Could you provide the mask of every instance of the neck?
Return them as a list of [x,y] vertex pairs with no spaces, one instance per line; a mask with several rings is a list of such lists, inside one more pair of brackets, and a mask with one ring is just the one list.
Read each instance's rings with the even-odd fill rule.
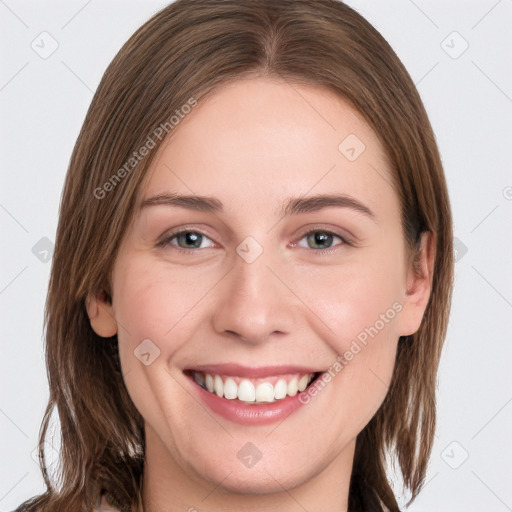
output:
[[295,512],[299,509],[306,510],[322,510],[322,512],[347,512],[349,487],[355,448],[355,440],[348,444],[343,451],[333,456],[321,471],[289,488],[282,487],[271,474],[271,470],[267,467],[259,474],[269,481],[269,488],[280,490],[269,492],[233,492],[235,477],[229,471],[221,481],[207,480],[190,466],[184,467],[178,463],[162,441],[147,424],[146,426],[146,447],[142,495],[144,512],[198,512],[204,510],[221,510],[225,512]]

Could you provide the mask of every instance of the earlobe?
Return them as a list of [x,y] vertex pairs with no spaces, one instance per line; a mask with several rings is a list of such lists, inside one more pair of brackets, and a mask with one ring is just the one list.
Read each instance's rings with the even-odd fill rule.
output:
[[97,335],[105,338],[114,336],[117,332],[117,323],[114,316],[112,306],[105,291],[101,290],[94,293],[89,293],[85,301],[86,310],[88,315],[91,326]]
[[401,330],[400,335],[405,336],[413,334],[418,330],[422,322],[423,316],[429,301],[432,288],[434,263],[435,261],[435,245],[436,237],[431,231],[421,233],[420,249],[414,257],[407,271],[406,288],[401,317]]

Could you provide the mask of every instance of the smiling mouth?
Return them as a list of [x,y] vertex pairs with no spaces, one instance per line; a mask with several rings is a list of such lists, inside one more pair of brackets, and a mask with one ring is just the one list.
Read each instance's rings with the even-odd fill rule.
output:
[[228,375],[221,375],[191,370],[183,372],[195,381],[194,382],[208,392],[228,400],[237,400],[244,403],[251,404],[273,403],[295,395],[307,389],[323,372],[307,373],[297,373],[259,378],[251,378]]

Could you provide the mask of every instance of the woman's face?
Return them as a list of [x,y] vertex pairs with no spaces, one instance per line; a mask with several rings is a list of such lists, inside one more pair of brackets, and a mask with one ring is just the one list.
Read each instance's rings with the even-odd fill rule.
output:
[[[102,336],[118,334],[123,375],[132,400],[146,421],[147,458],[196,485],[214,482],[227,492],[266,493],[299,486],[317,477],[350,472],[356,437],[382,404],[392,377],[398,338],[417,331],[428,299],[429,284],[413,274],[401,227],[399,199],[391,185],[391,173],[378,138],[359,114],[339,97],[323,89],[260,78],[233,81],[217,90],[183,119],[153,162],[135,218],[121,245],[112,274],[112,306],[93,297],[89,310],[93,327]],[[310,373],[317,377],[303,392]]]

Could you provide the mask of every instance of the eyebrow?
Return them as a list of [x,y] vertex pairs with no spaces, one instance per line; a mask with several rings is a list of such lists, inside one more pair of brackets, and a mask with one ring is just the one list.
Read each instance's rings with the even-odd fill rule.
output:
[[[286,199],[281,205],[281,209],[277,213],[283,216],[297,215],[305,213],[314,212],[329,207],[337,207],[346,208],[359,213],[363,214],[374,221],[376,216],[372,210],[358,200],[348,195],[342,194],[317,194],[319,195],[306,196]],[[215,197],[194,195],[185,195],[174,193],[163,193],[146,199],[142,201],[141,208],[158,205],[165,205],[173,207],[178,207],[205,212],[218,213],[223,212],[223,203]]]

